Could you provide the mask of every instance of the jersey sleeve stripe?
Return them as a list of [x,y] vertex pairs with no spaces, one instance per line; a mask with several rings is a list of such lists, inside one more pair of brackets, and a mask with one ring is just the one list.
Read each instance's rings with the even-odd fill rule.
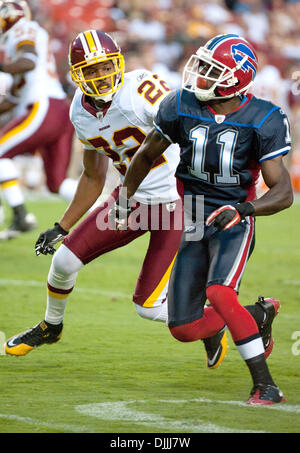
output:
[[263,162],[263,161],[272,159],[279,156],[280,155],[284,155],[288,153],[290,151],[291,147],[292,146],[289,146],[285,147],[267,154],[262,157],[259,161],[259,162]]
[[79,138],[80,137],[77,137],[79,141],[83,144],[83,149],[86,150],[90,151],[91,150],[95,150],[95,147],[88,142]]
[[159,126],[154,122],[153,123],[153,124],[156,130],[166,139],[171,143],[173,143],[173,142],[169,136],[163,132]]
[[90,143],[82,139],[78,138],[81,143],[84,144],[90,145]]

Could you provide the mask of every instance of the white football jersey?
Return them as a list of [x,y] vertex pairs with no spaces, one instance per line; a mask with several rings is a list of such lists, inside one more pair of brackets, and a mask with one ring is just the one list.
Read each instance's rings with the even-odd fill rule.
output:
[[[70,117],[78,137],[83,144],[85,149],[94,149],[110,157],[115,167],[120,173],[122,182],[127,169],[133,156],[147,135],[153,127],[153,120],[161,100],[167,95],[170,90],[164,82],[147,70],[140,69],[125,74],[123,86],[115,93],[110,106],[104,115],[89,103],[79,87],[74,96],[70,111]],[[172,143],[157,161],[134,195],[134,199],[140,202],[149,204],[151,203],[168,202],[179,199],[174,174],[178,164],[180,151],[178,145]]]
[[[25,19],[21,19],[1,38],[1,45],[5,54],[5,62],[9,63],[19,58],[21,45],[29,44],[34,46],[37,54],[36,59],[34,56],[35,66],[33,70],[14,76],[14,86],[17,87],[15,94],[20,99],[20,103],[25,106],[32,104],[43,98],[48,97],[62,99],[66,97],[57,75],[55,58],[49,48],[49,36],[46,30],[40,27],[38,23],[34,21],[29,21]],[[28,58],[34,54],[27,54]]]

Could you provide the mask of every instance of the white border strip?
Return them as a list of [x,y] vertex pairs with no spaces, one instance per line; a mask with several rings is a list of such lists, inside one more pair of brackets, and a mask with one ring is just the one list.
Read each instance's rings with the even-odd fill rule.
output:
[[259,162],[263,162],[265,160],[270,160],[268,159],[274,158],[282,154],[286,151],[290,151],[291,147],[292,146],[289,146],[285,147],[267,154],[262,157],[259,161]]
[[[115,297],[130,298],[131,301],[132,295],[121,292],[113,291],[109,291],[97,289],[85,288],[75,287],[73,291],[82,293],[108,296]],[[4,286],[8,285],[12,286],[37,287],[41,287],[46,288],[46,283],[33,280],[24,280],[4,279],[0,279],[0,286]]]

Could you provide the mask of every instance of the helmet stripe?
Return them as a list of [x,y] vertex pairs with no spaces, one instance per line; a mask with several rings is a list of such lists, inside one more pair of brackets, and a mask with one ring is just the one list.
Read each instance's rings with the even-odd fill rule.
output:
[[84,33],[80,33],[79,36],[81,42],[84,50],[85,55],[89,54],[89,50],[86,39]]
[[227,34],[225,35],[218,36],[209,41],[207,45],[208,46],[205,46],[207,49],[212,50],[218,45],[222,42],[227,39],[234,38],[240,38],[238,35],[234,34]]
[[89,49],[89,53],[91,53],[97,51],[97,48],[94,40],[91,31],[87,31],[89,32],[84,32],[84,35],[86,39]]
[[102,50],[102,46],[98,36],[96,30],[92,30],[91,32],[96,46],[97,50]]

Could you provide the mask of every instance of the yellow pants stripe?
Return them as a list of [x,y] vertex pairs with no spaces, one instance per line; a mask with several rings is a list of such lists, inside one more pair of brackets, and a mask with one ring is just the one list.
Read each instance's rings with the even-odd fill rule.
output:
[[35,117],[38,111],[40,103],[36,102],[37,103],[34,103],[31,111],[28,116],[24,119],[24,121],[12,129],[10,130],[0,138],[0,145],[4,144],[7,141],[18,134],[23,131],[31,124]]
[[171,272],[177,253],[176,253],[173,260],[172,261],[167,270],[163,276],[161,280],[155,289],[152,293],[147,299],[143,305],[143,307],[152,307],[166,285],[170,277]]
[[8,188],[19,184],[18,180],[14,179],[14,180],[7,181],[2,183],[0,183],[1,189],[4,190]]

